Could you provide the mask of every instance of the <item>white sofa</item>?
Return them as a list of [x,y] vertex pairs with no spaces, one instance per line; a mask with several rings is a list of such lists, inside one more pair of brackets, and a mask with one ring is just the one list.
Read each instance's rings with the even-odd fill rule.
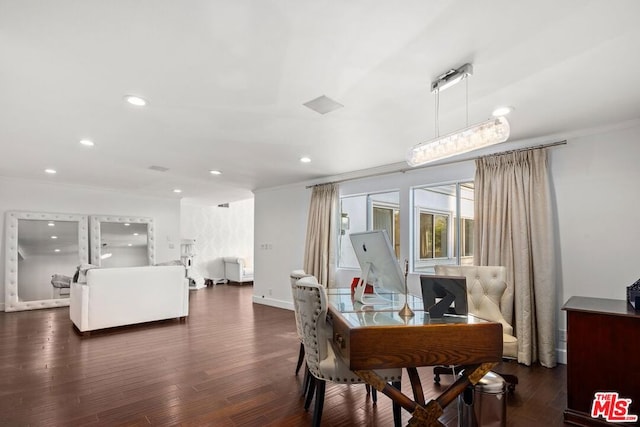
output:
[[223,258],[225,269],[225,278],[228,282],[241,284],[246,283],[252,283],[254,278],[253,273],[253,269],[246,266],[243,258],[237,257],[225,257]]
[[70,318],[80,332],[173,318],[183,318],[188,316],[189,304],[189,286],[185,274],[185,268],[181,265],[155,266],[108,268],[94,268],[86,270],[86,284],[81,275],[78,281],[71,284],[70,305]]

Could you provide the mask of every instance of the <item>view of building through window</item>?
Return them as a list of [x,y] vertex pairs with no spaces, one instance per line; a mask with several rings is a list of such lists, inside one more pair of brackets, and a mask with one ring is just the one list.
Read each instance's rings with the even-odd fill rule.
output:
[[420,272],[431,272],[435,264],[473,264],[473,226],[474,192],[473,183],[453,183],[444,185],[418,187],[413,190],[413,204],[415,223],[413,227],[413,271]]
[[400,203],[400,192],[396,191],[345,196],[340,198],[340,218],[341,222],[338,249],[338,268],[359,268],[349,237],[349,233],[383,229],[387,231],[397,257],[399,258],[402,244],[410,246],[406,253],[410,253],[413,260],[412,271],[420,273],[433,272],[433,266],[437,264],[473,264],[474,200],[474,189],[473,182],[466,182],[416,187],[412,189],[411,206],[408,207],[413,214],[410,226],[410,242],[401,242]]
[[348,224],[349,230],[341,230],[339,237],[338,267],[345,268],[359,268],[349,237],[349,233],[385,229],[395,250],[396,256],[400,257],[400,218],[399,195],[398,191],[391,192],[377,193],[349,196],[340,198],[340,215],[342,224]]

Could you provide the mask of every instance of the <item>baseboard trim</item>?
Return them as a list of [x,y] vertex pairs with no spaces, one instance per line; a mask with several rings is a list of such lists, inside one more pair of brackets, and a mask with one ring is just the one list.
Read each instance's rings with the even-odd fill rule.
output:
[[558,349],[556,350],[557,354],[557,362],[561,364],[567,364],[567,353],[566,349]]
[[263,297],[254,295],[253,298],[253,303],[265,305],[278,308],[285,309],[293,311],[294,310],[292,302]]

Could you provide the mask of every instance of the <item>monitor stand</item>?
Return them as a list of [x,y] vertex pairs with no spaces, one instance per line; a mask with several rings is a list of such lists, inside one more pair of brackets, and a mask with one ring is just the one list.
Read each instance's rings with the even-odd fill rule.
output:
[[372,263],[367,263],[363,271],[362,272],[362,276],[358,282],[354,290],[354,300],[364,305],[388,304],[389,302],[381,298],[377,295],[365,294],[365,290],[368,277],[372,267]]
[[430,307],[429,306],[428,312],[431,318],[441,318],[449,309],[449,308],[455,299],[455,295],[448,291],[444,291],[448,294],[444,297],[437,303]]

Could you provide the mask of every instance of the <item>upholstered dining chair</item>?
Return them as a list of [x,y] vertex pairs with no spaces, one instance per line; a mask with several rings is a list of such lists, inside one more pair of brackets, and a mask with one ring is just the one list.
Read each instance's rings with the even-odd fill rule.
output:
[[[298,312],[297,305],[297,301],[295,297],[296,291],[296,282],[302,278],[312,276],[304,272],[304,270],[293,270],[290,274],[290,278],[292,295],[294,307],[294,312]],[[296,329],[300,343],[299,355],[296,366],[295,374],[298,375],[300,369],[304,361],[305,354],[304,351],[304,347],[302,339],[302,331],[300,325],[298,321],[298,317],[296,314]]]
[[[315,393],[315,402],[312,425],[316,427],[320,426],[324,401],[326,381],[337,383],[349,384],[364,383],[362,379],[349,369],[342,359],[336,355],[332,346],[332,327],[326,323],[327,309],[327,297],[325,288],[318,283],[314,276],[301,278],[297,283],[295,293],[298,321],[301,327],[305,352],[305,360],[310,373],[311,384],[305,399],[305,410],[308,410]],[[401,390],[401,368],[375,371],[382,377],[396,388]],[[394,426],[401,426],[401,407],[393,402]]]
[[[490,321],[501,323],[503,328],[503,359],[517,359],[517,339],[513,334],[513,328],[510,323],[513,315],[513,300],[514,296],[513,285],[506,281],[506,268],[502,266],[475,266],[435,265],[435,275],[466,277],[468,312],[478,317]],[[508,384],[509,391],[513,392],[518,381],[517,376],[506,374],[500,374]],[[451,368],[436,366],[434,370],[434,382],[439,383],[441,374],[451,373]]]
[[[295,297],[296,288],[296,284],[299,279],[306,277],[312,277],[312,275],[306,273],[301,269],[293,270],[290,274],[292,293],[294,307],[294,311],[296,314],[298,310],[297,305],[297,301]],[[297,376],[301,367],[304,362],[305,355],[303,342],[302,339],[302,331],[299,323],[297,313],[295,317],[297,333],[300,340],[300,346],[299,355],[296,366],[295,375]],[[307,368],[305,366],[305,373],[303,381],[303,395],[306,395],[309,389],[310,381],[310,374]],[[367,394],[371,394],[373,404],[377,403],[377,391],[375,388],[371,388],[369,384],[365,384]]]

